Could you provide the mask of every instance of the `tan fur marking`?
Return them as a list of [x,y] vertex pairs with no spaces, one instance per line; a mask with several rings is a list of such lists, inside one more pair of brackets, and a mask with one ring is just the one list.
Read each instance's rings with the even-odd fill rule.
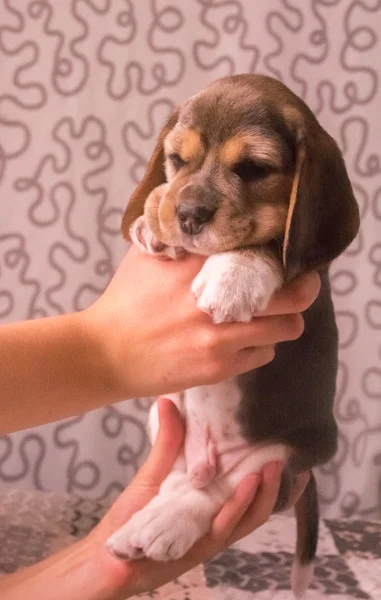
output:
[[181,139],[184,128],[182,125],[177,123],[176,125],[164,140],[164,149],[167,156],[174,152],[180,152],[181,146]]
[[190,162],[198,159],[202,157],[204,151],[200,135],[195,129],[186,129],[181,126],[174,127],[174,129],[165,141],[165,149],[167,156],[173,152],[178,153],[185,162]]
[[246,147],[245,136],[235,136],[224,143],[220,150],[220,161],[227,166],[231,167],[241,159],[243,154]]
[[181,149],[180,153],[182,158],[187,162],[189,162],[200,158],[203,154],[203,146],[201,140],[200,134],[196,131],[192,129],[186,129],[182,135],[181,145]]
[[256,159],[260,159],[270,163],[276,167],[281,165],[279,147],[275,140],[270,138],[260,131],[253,130],[241,135],[235,136],[224,143],[220,151],[220,161],[230,168],[236,163],[245,157]]
[[296,203],[297,195],[303,162],[305,157],[305,153],[304,149],[299,149],[297,156],[297,159],[295,175],[292,186],[290,197],[289,207],[287,216],[284,241],[283,248],[283,254],[282,256],[283,266],[286,267],[286,260],[287,250],[289,242],[290,228],[292,217]]
[[277,204],[273,205],[269,204],[264,204],[256,209],[256,224],[255,235],[257,239],[265,239],[270,235],[276,236],[283,232],[285,222],[287,215],[287,207],[283,204]]
[[[283,108],[282,110],[284,117],[294,134],[297,134],[298,130],[302,131],[302,129],[304,126],[304,121],[301,111],[292,106],[288,105]],[[298,135],[295,135],[298,142]]]
[[159,210],[159,214],[161,225],[164,230],[169,229],[173,226],[176,218],[175,209],[175,203],[171,199],[167,197],[160,205]]

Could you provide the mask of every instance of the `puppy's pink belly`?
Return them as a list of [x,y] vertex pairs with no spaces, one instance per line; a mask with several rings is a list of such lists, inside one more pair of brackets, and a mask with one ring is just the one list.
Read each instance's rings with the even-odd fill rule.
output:
[[189,480],[192,486],[199,487],[205,487],[213,481],[220,479],[252,454],[253,449],[241,435],[240,427],[234,417],[241,399],[241,392],[234,380],[228,380],[218,384],[192,388],[184,393],[184,413],[186,425],[185,458]]
[[193,487],[200,488],[206,487],[215,477],[217,468],[217,452],[215,443],[208,426],[202,428],[197,426],[188,427],[185,444],[185,453],[187,468],[189,479]]
[[228,473],[246,458],[254,450],[240,436],[235,440],[229,440],[229,444],[224,440],[215,439],[210,431],[206,430],[203,435],[196,435],[188,434],[185,445],[185,453],[188,476],[193,487],[200,488],[206,487],[215,479],[222,477]]
[[237,441],[236,445],[223,448],[221,448],[220,453],[218,457],[218,462],[219,466],[218,475],[222,476],[228,473],[247,458],[251,454],[253,453],[253,447],[249,446],[246,442],[241,439]]

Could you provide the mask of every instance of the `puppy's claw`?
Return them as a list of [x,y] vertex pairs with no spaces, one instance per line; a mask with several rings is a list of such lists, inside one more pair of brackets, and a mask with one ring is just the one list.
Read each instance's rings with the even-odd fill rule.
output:
[[172,502],[168,501],[165,505],[148,506],[136,513],[125,525],[112,535],[106,543],[106,547],[111,554],[123,560],[135,560],[147,557],[159,561],[175,560],[181,558],[201,536],[206,533],[207,529],[201,518],[186,506],[180,506],[177,498]]
[[136,219],[129,231],[131,239],[135,245],[141,249],[144,252],[156,257],[166,260],[171,259],[175,260],[186,254],[185,251],[182,247],[175,247],[169,246],[160,241],[151,231],[148,226],[144,214]]

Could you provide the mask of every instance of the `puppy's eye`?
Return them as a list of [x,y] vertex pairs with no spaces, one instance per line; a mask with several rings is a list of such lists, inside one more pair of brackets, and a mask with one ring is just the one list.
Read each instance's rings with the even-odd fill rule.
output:
[[246,159],[234,165],[233,172],[241,179],[246,182],[250,181],[254,181],[265,177],[269,174],[270,170],[269,166],[257,163],[254,160]]
[[176,153],[172,153],[169,157],[175,169],[178,170],[186,164],[186,162],[182,159],[180,155]]

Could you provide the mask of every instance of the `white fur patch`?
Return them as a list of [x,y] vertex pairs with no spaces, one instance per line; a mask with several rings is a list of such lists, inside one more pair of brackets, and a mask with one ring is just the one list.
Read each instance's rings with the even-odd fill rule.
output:
[[192,291],[197,299],[197,306],[203,311],[211,315],[215,323],[234,321],[249,322],[255,313],[265,309],[273,293],[282,285],[283,277],[281,266],[275,260],[266,258],[259,252],[233,252],[216,253],[208,258],[203,267],[194,280],[192,286]]
[[207,533],[210,523],[208,505],[206,512],[200,497],[198,502],[190,494],[173,492],[166,496],[162,494],[155,498],[143,509],[134,514],[126,524],[110,537],[106,545],[112,554],[118,557],[131,560],[146,557],[159,561],[175,560],[183,556],[194,544],[200,538]]
[[309,563],[305,565],[301,565],[297,560],[295,560],[292,567],[291,583],[293,594],[296,600],[298,600],[302,598],[307,590],[311,582],[313,576],[314,568],[314,562]]

